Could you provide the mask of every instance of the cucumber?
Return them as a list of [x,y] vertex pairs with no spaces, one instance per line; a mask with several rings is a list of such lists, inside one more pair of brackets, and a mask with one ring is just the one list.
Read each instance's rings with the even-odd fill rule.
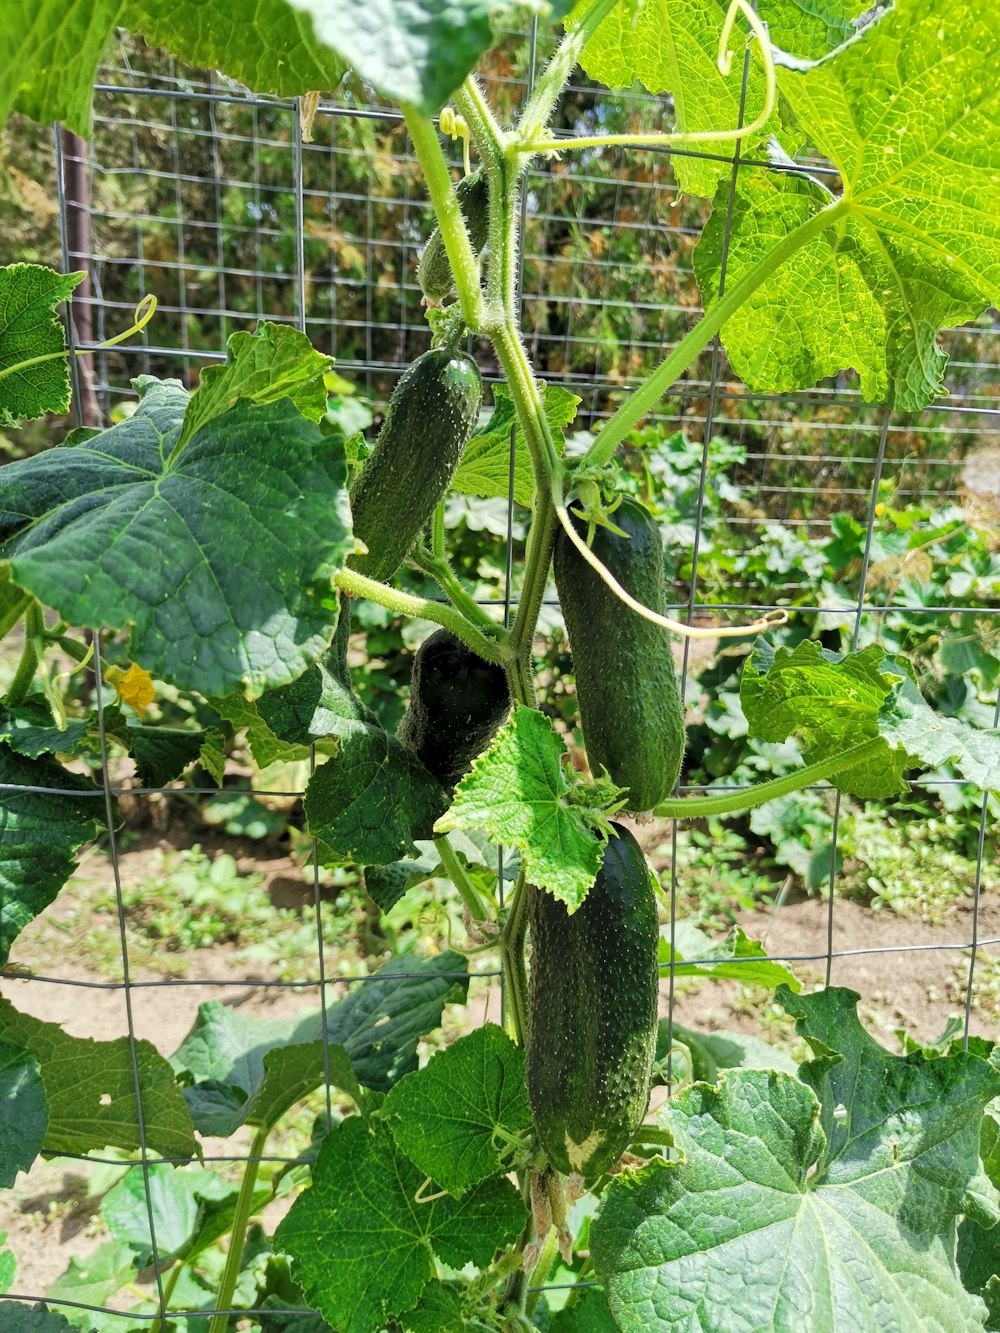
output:
[[469,356],[444,349],[432,349],[416,359],[399,380],[391,397],[381,431],[360,474],[349,491],[355,533],[369,549],[369,554],[350,556],[349,566],[376,580],[386,581],[396,573],[439,501],[444,497],[466,444],[477,423],[483,388],[477,367]]
[[642,849],[625,826],[611,824],[618,836],[609,840],[599,875],[582,904],[573,915],[552,895],[530,888],[528,904],[531,952],[525,1059],[528,1097],[538,1138],[552,1165],[565,1174],[578,1171],[588,1184],[615,1164],[646,1113],[657,1037],[658,923],[654,893]]
[[[473,250],[478,255],[487,243],[489,222],[489,194],[487,181],[481,169],[461,179],[456,188],[456,193],[465,220]],[[418,263],[418,282],[425,297],[430,301],[439,302],[447,298],[454,289],[454,281],[440,228],[435,226]]]
[[506,673],[501,666],[486,662],[446,629],[435,630],[419,647],[414,659],[408,705],[397,731],[397,738],[425,765],[444,787],[453,788],[471,766],[473,760],[485,750],[510,711],[511,697]]
[[[554,562],[555,581],[570,640],[583,739],[592,772],[597,775],[603,766],[616,784],[628,790],[627,810],[647,812],[672,793],[679,775],[684,750],[684,718],[668,631],[635,614],[618,598],[580,554],[561,528],[556,539]],[[624,588],[645,605],[662,614],[665,606],[662,541],[654,517],[636,501],[626,496],[610,518],[628,535],[624,537],[597,526],[591,549]],[[573,518],[577,530],[584,534],[583,523]]]

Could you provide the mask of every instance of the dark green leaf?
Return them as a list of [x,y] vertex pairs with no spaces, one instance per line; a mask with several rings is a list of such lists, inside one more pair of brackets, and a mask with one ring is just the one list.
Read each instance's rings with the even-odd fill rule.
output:
[[457,1041],[431,1059],[425,1067],[401,1080],[390,1092],[379,1115],[387,1119],[396,1142],[413,1162],[445,1190],[459,1197],[479,1182],[503,1175],[512,1167],[508,1137],[528,1134],[532,1123],[524,1081],[524,1055],[501,1028],[489,1023]]
[[482,1268],[491,1262],[495,1250],[513,1241],[526,1217],[519,1193],[506,1178],[479,1186],[459,1201],[446,1194],[422,1203],[423,1193],[431,1194],[421,1173],[396,1147],[387,1129],[355,1116],[331,1130],[322,1143],[314,1169],[312,1186],[299,1198],[276,1232],[275,1243],[293,1257],[293,1273],[310,1302],[341,1333],[377,1333],[389,1318],[413,1307],[434,1271],[433,1253],[455,1269],[470,1262]]
[[435,855],[396,862],[383,866],[365,866],[364,871],[365,889],[381,912],[386,913],[399,901],[408,889],[428,878],[439,866],[439,860]]
[[83,744],[90,730],[90,721],[86,719],[70,719],[63,730],[56,725],[47,704],[36,698],[31,698],[14,707],[0,706],[0,741],[6,742],[10,749],[28,758],[37,758],[44,754],[60,753],[72,754]]
[[0,1188],[10,1188],[14,1183],[18,1172],[29,1170],[44,1145],[48,1121],[48,1109],[38,1061],[31,1052],[0,1040]]
[[[270,1125],[286,1110],[322,1082],[324,1075],[321,1011],[295,1021],[251,1019],[216,1000],[201,1005],[195,1025],[171,1060],[175,1069],[195,1080],[184,1091],[197,1127],[203,1133],[229,1135],[242,1123]],[[460,955],[446,953],[424,960],[410,956],[391,960],[371,979],[356,982],[346,998],[326,1009],[330,1081],[360,1104],[363,1098],[359,1083],[383,1092],[415,1066],[418,1040],[439,1025],[445,1001],[464,995],[466,962]]]
[[50,758],[28,759],[14,753],[0,743],[0,782],[15,785],[47,787],[82,793],[78,796],[5,792],[0,817],[0,964],[7,961],[12,943],[23,928],[54,900],[76,867],[75,850],[96,837],[104,822],[105,803],[95,796],[88,797],[81,794],[98,791],[90,781],[66,770]]
[[[110,1146],[137,1152],[142,1145],[136,1114],[132,1055],[127,1037],[106,1041],[72,1037],[54,1023],[47,1023],[17,1011],[7,999],[0,998],[0,1041],[25,1048],[37,1058],[50,1114],[43,1148],[46,1153],[80,1154]],[[168,1063],[148,1041],[137,1041],[135,1049],[143,1111],[145,1148],[166,1157],[189,1158],[197,1153],[190,1116]]]
[[0,1333],[78,1333],[78,1326],[70,1323],[62,1314],[50,1311],[41,1303],[30,1306],[17,1302],[9,1301],[0,1301]]
[[428,1284],[422,1292],[418,1306],[400,1317],[398,1321],[405,1333],[463,1333],[469,1326],[462,1313],[462,1288],[438,1280]]
[[339,729],[340,753],[317,768],[309,782],[305,799],[305,811],[311,833],[320,839],[336,862],[355,861],[362,864],[388,864],[416,850],[415,839],[430,837],[436,818],[447,808],[447,792],[397,739],[378,727],[362,722],[344,722]]
[[134,415],[95,439],[8,465],[0,474],[0,554],[10,561],[11,577],[77,627],[130,629],[131,656],[152,675],[188,689],[220,695],[239,689],[253,695],[296,678],[325,649],[337,621],[330,581],[351,546],[343,455],[287,401],[256,407],[244,400],[200,429],[178,453],[175,449],[188,396],[177,383],[139,380],[140,402]]
[[[55,306],[70,298],[73,291],[87,276],[82,272],[62,275],[37,264],[14,264],[0,268],[0,429],[17,426],[19,419],[35,419],[48,412],[61,413],[68,411],[70,400],[70,382],[68,356],[63,354],[48,360],[49,354],[66,352],[65,326],[54,314]],[[5,51],[5,68],[13,58],[12,43],[4,40],[5,16],[0,13],[0,48]],[[0,72],[0,125],[6,113],[4,90],[5,74]],[[21,364],[40,358],[39,364],[25,366]]]
[[604,1292],[598,1288],[587,1288],[581,1292],[575,1304],[556,1313],[553,1317],[549,1326],[549,1333],[617,1333],[618,1327],[613,1318]]
[[673,1059],[669,1059],[670,1039],[687,1047],[691,1065],[686,1081],[714,1082],[720,1070],[732,1068],[770,1069],[795,1074],[798,1066],[787,1053],[754,1036],[737,1032],[717,1031],[706,1033],[695,1031],[675,1022],[671,1026],[667,1019],[660,1019],[658,1029],[654,1080],[661,1083],[676,1082],[684,1073],[676,1050]]
[[190,764],[199,759],[206,733],[201,731],[189,731],[141,725],[123,728],[120,734],[128,746],[136,764],[136,776],[143,787],[163,787],[178,778]]

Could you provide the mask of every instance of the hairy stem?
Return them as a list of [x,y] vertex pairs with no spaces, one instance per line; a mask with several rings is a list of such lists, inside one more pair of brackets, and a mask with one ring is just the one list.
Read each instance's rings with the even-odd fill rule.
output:
[[334,579],[335,585],[350,596],[367,598],[399,614],[432,621],[448,629],[485,660],[506,666],[514,659],[508,635],[501,626],[495,626],[495,635],[490,638],[453,606],[446,606],[434,601],[414,596],[349,569],[338,571]]
[[34,678],[39,659],[39,646],[44,627],[41,609],[37,601],[32,600],[28,605],[25,613],[24,634],[24,643],[18,667],[6,695],[6,704],[13,706],[23,703],[29,691]]
[[434,837],[435,845],[443,865],[471,916],[474,922],[488,920],[489,914],[476,889],[445,834]]
[[526,917],[527,895],[534,890],[526,883],[523,868],[518,876],[512,896],[510,911],[501,938],[501,957],[509,1004],[511,1034],[519,1046],[523,1046],[527,1035],[527,978],[524,959],[524,947],[527,925]]
[[479,278],[479,268],[436,129],[432,122],[412,106],[404,104],[400,107],[422,169],[455,281],[462,316],[469,329],[479,331],[483,325],[485,308]]
[[785,776],[757,784],[749,788],[716,796],[672,798],[660,803],[653,811],[656,816],[677,819],[696,818],[748,810],[854,767],[878,755],[885,748],[885,741],[875,737],[834,756],[825,758]]
[[609,461],[618,445],[660,401],[664,395],[739,307],[784,263],[800,249],[814,240],[846,213],[849,204],[841,199],[830,204],[791,232],[742,278],[728,287],[725,293],[701,318],[665,360],[613,414],[581,461],[581,467],[599,466]]
[[251,1145],[236,1203],[230,1235],[230,1243],[218,1295],[217,1313],[213,1315],[209,1327],[209,1333],[225,1333],[231,1319],[226,1312],[230,1309],[240,1270],[244,1242],[251,1215],[260,1157],[263,1153],[269,1130],[263,1126],[256,1129]]
[[618,0],[593,0],[574,26],[565,36],[537,81],[534,91],[523,111],[518,123],[518,137],[523,141],[540,134],[545,128],[589,38],[615,6]]
[[425,550],[414,550],[409,557],[410,563],[419,570],[434,578],[453,605],[461,614],[484,633],[492,637],[502,637],[504,628],[491,618],[460,583],[446,558],[436,553],[430,553]]

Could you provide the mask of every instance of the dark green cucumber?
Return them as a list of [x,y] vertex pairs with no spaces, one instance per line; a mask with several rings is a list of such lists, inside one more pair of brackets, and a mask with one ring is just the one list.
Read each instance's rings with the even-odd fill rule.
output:
[[[556,585],[570,640],[583,739],[593,774],[605,768],[614,782],[629,791],[627,810],[649,811],[672,792],[680,772],[684,746],[684,719],[668,631],[631,611],[588,564],[561,528],[555,544],[554,567]],[[623,587],[641,603],[662,614],[665,604],[662,542],[655,518],[636,501],[626,496],[610,518],[628,535],[624,538],[603,527],[597,527],[591,549]],[[578,531],[584,536],[584,524],[574,519]]]
[[552,895],[530,888],[528,906],[531,946],[526,1063],[527,1092],[538,1137],[552,1165],[565,1174],[578,1171],[588,1183],[610,1168],[623,1153],[647,1109],[657,1033],[658,921],[654,893],[642,850],[626,827],[612,824],[617,836],[609,840],[598,877],[580,908],[572,915]]
[[368,547],[369,554],[352,556],[347,562],[360,573],[383,582],[391,578],[402,564],[420,532],[446,492],[466,444],[477,422],[482,396],[481,378],[474,362],[466,354],[435,348],[418,357],[401,377],[391,397],[381,431],[350,493],[354,532]]
[[420,646],[414,658],[408,706],[397,731],[397,737],[444,786],[453,787],[470,768],[473,760],[485,750],[510,711],[511,697],[506,673],[501,666],[486,662],[446,629],[435,630]]
[[[456,188],[456,193],[465,220],[473,250],[477,255],[487,243],[489,220],[489,195],[487,181],[483,171],[479,170],[461,179]],[[440,228],[435,226],[418,263],[418,282],[425,297],[430,301],[439,302],[447,298],[454,289],[454,280]]]

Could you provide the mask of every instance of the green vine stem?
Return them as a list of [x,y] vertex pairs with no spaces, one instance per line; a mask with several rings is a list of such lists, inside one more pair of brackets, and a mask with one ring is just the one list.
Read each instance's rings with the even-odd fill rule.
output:
[[409,562],[416,568],[434,579],[456,609],[475,626],[490,637],[496,638],[503,635],[503,627],[491,618],[460,583],[446,557],[417,547],[409,556]]
[[269,1130],[266,1125],[256,1129],[249,1151],[236,1203],[230,1235],[230,1242],[218,1295],[217,1311],[211,1318],[208,1333],[226,1333],[231,1319],[227,1313],[232,1303],[240,1270],[244,1242],[250,1219],[260,1159],[263,1154]]
[[455,281],[461,313],[466,324],[472,331],[481,331],[485,315],[485,306],[479,280],[479,268],[436,129],[432,122],[414,107],[402,103],[401,108],[408,131],[424,176]]
[[725,294],[702,317],[658,368],[627,398],[610,418],[580,462],[581,467],[599,467],[610,460],[619,444],[658,403],[670,388],[727,321],[772,274],[794,254],[840,220],[848,211],[848,202],[843,197],[831,203],[791,232],[752,269],[726,290]]
[[501,959],[508,990],[512,1034],[518,1045],[524,1046],[527,1031],[527,978],[524,960],[524,946],[527,928],[526,914],[528,895],[535,890],[527,884],[523,868],[518,875],[512,895],[509,913],[501,935]]
[[352,597],[361,597],[377,603],[398,614],[432,621],[448,629],[485,660],[506,666],[512,662],[513,656],[507,632],[500,626],[495,626],[495,634],[490,638],[453,606],[446,606],[432,600],[414,596],[349,569],[343,569],[336,574],[333,584]]
[[489,914],[482,901],[479,894],[449,841],[447,834],[435,836],[434,842],[442,863],[458,892],[473,921],[483,921],[488,920]]
[[876,737],[835,755],[815,762],[788,775],[757,784],[749,788],[716,796],[671,798],[657,805],[653,812],[655,816],[675,819],[698,818],[747,810],[854,767],[877,756],[884,750],[886,743],[882,738]]
[[25,613],[24,636],[24,644],[20,660],[13,679],[6,695],[6,703],[12,707],[23,703],[31,687],[39,661],[39,649],[44,629],[42,612],[38,602],[33,599],[28,605]]
[[545,69],[538,78],[534,91],[522,113],[518,125],[518,138],[525,142],[541,134],[548,122],[589,38],[614,8],[618,0],[593,0],[574,26],[563,38]]

